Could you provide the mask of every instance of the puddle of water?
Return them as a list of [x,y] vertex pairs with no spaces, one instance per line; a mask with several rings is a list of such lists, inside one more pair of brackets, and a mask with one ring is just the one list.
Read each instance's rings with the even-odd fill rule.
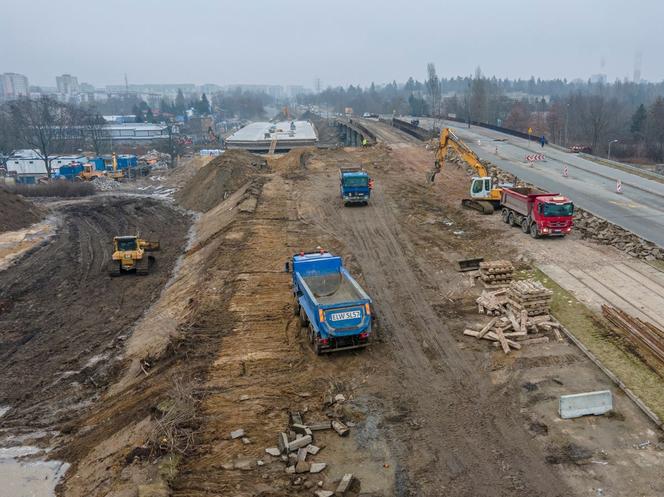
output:
[[43,452],[40,448],[27,446],[0,448],[0,490],[1,495],[16,497],[55,497],[55,487],[70,465],[59,461],[51,461],[18,459]]

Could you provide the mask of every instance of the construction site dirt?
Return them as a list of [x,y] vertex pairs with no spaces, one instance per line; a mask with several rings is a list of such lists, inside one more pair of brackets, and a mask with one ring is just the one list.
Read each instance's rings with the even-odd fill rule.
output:
[[[283,157],[268,158],[267,167],[242,176],[244,184],[227,194],[224,175],[204,174],[219,193],[216,205],[202,205],[188,247],[183,249],[188,220],[161,202],[140,200],[141,208],[151,212],[140,234],[161,239],[159,272],[146,278],[109,280],[95,264],[84,264],[71,254],[106,249],[87,249],[87,237],[64,228],[60,236],[0,274],[2,292],[10,292],[47,263],[41,252],[52,251],[51,258],[78,265],[70,270],[86,285],[81,292],[94,312],[94,321],[86,322],[86,308],[75,307],[66,312],[84,327],[52,310],[50,349],[63,352],[24,374],[43,395],[12,392],[3,380],[3,395],[13,407],[3,418],[9,429],[23,429],[19,420],[35,430],[49,405],[68,415],[43,418],[62,433],[51,439],[55,456],[72,464],[58,491],[62,496],[260,496],[314,495],[314,491],[334,491],[345,473],[353,473],[358,483],[345,495],[385,496],[654,496],[664,494],[661,470],[664,457],[657,428],[580,350],[567,341],[529,346],[506,356],[486,342],[462,336],[463,329],[482,323],[475,301],[481,290],[470,276],[457,271],[457,260],[475,256],[525,263],[538,257],[537,241],[516,232],[506,237],[506,226],[458,206],[467,188],[467,172],[453,166],[442,171],[434,187],[424,183],[433,155],[421,142],[377,122],[370,125],[381,143],[370,148],[293,151]],[[284,263],[295,253],[320,246],[343,257],[345,266],[373,299],[377,318],[372,344],[365,350],[315,356],[293,312],[292,295]],[[281,458],[264,450],[274,446],[295,412],[308,424],[337,419],[351,429],[345,438],[330,430],[314,432],[315,445],[322,450],[307,459],[327,464],[322,472],[289,474]],[[606,389],[614,391],[615,410],[611,415],[562,421],[556,410],[560,394]],[[338,191],[338,165],[361,164],[376,182],[368,207],[343,207]],[[105,234],[128,225],[97,221],[103,206],[88,209],[83,203],[62,210],[73,222],[64,226],[92,225]],[[125,283],[122,305],[136,305],[131,320],[103,294]],[[105,200],[127,220],[139,204],[136,199]],[[82,337],[82,330],[98,327],[107,322],[80,350],[62,337]],[[30,349],[15,347],[7,353],[9,373]],[[167,287],[162,288],[178,254],[184,252]],[[76,374],[53,384],[53,374],[77,370]],[[52,294],[70,295],[72,289],[50,287]],[[581,244],[590,255],[590,243],[572,239],[563,241]],[[0,320],[13,316],[21,301],[17,302]],[[162,254],[169,235],[172,253]],[[174,171],[184,182],[195,176]],[[17,334],[2,340],[18,344]],[[49,305],[64,306],[60,297]]]

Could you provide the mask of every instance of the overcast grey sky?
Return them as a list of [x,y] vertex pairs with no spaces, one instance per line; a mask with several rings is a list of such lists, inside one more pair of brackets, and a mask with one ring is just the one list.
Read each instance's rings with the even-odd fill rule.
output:
[[500,77],[584,78],[603,71],[611,79],[633,76],[635,52],[643,52],[642,77],[652,81],[664,80],[664,0],[501,0],[437,0],[232,0],[0,0],[0,72],[26,73],[32,84],[54,86],[56,74],[71,73],[83,81],[98,85],[123,84],[126,72],[130,83],[253,83],[302,84],[312,88],[315,77],[321,79],[323,86],[406,80],[410,76],[424,80],[427,61],[435,62],[440,76],[468,75],[479,65],[485,74]]

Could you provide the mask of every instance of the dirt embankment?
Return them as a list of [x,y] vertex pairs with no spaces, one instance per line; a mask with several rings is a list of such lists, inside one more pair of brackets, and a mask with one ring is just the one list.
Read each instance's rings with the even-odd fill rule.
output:
[[[117,356],[136,321],[160,292],[183,246],[188,224],[187,218],[163,203],[151,200],[106,198],[81,202],[62,208],[63,221],[59,232],[50,243],[36,247],[29,255],[0,274],[0,353],[0,400],[11,408],[3,418],[4,427],[35,429],[60,425],[76,414],[78,409],[107,388],[122,365]],[[141,277],[131,274],[118,278],[110,278],[106,271],[112,248],[112,236],[139,232],[145,237],[160,239],[162,248],[149,276]]]
[[243,185],[252,177],[258,173],[266,170],[266,164],[264,159],[242,150],[229,150],[217,157],[201,168],[195,174],[178,193],[176,197],[180,204],[189,209],[202,212],[206,212],[224,200],[231,194]]
[[21,196],[8,191],[4,188],[0,187],[0,232],[12,231],[24,228],[39,221],[43,216],[42,210]]

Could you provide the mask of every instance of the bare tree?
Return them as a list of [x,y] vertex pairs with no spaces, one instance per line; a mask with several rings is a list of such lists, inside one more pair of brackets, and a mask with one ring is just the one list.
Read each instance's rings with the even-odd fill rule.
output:
[[83,120],[83,127],[87,143],[89,143],[97,157],[101,155],[107,140],[109,140],[109,134],[105,127],[106,122],[100,114],[92,112],[87,112]]
[[53,155],[62,151],[69,133],[73,127],[73,113],[68,105],[59,102],[49,97],[42,97],[36,100],[28,99],[20,99],[10,104],[10,113],[12,126],[18,141],[23,146],[33,149],[39,158],[44,161],[48,178],[50,179],[52,174],[51,160]]
[[610,110],[605,98],[601,95],[592,95],[588,97],[587,114],[587,122],[590,129],[591,142],[592,142],[591,146],[594,151],[598,150],[598,146],[605,130],[609,122],[609,114]]
[[441,90],[440,81],[437,75],[434,63],[427,63],[427,72],[428,76],[425,83],[430,100],[431,113],[433,117],[439,116],[440,112]]

